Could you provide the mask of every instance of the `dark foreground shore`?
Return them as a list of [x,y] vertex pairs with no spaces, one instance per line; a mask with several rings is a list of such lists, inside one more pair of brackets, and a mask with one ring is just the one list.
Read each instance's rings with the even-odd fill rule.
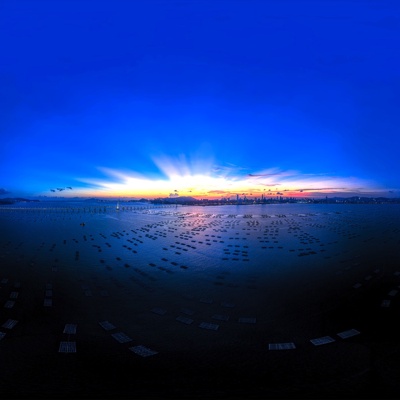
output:
[[[310,321],[297,311],[285,320],[275,321],[279,326],[279,333],[274,325],[251,327],[237,326],[226,339],[221,338],[222,333],[194,328],[186,333],[176,331],[161,321],[148,318],[146,323],[147,335],[140,329],[140,337],[148,343],[158,343],[158,348],[167,349],[149,357],[141,357],[128,350],[139,342],[135,337],[135,323],[125,326],[133,342],[120,343],[110,335],[120,329],[106,331],[94,322],[102,315],[100,303],[82,309],[77,301],[66,300],[66,304],[60,299],[57,309],[44,310],[34,306],[35,301],[20,304],[20,312],[12,315],[19,321],[0,342],[1,359],[0,390],[3,398],[397,398],[400,387],[400,352],[398,315],[400,311],[400,302],[395,298],[386,310],[381,307],[382,300],[397,284],[393,278],[382,277],[373,291],[364,291],[341,299],[340,304]],[[275,351],[269,350],[266,337],[274,331],[274,335],[286,337],[281,331],[289,332],[287,339],[296,343],[296,349]],[[314,347],[304,339],[316,328],[331,333],[336,342]],[[342,340],[335,334],[346,327],[356,327],[360,334]],[[61,340],[75,342],[76,353],[58,353]],[[64,334],[65,321],[76,323],[77,329],[74,335]],[[122,315],[113,315],[112,322],[123,321]],[[299,300],[298,309],[303,307]]]

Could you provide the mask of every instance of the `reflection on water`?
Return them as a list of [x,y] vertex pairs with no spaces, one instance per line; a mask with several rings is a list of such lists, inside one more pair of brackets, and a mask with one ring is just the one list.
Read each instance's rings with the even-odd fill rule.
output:
[[[310,297],[310,302],[324,300],[320,297],[334,281],[338,286],[338,290],[351,290],[354,283],[378,268],[397,269],[398,254],[396,246],[398,241],[399,206],[393,205],[305,205],[301,204],[203,207],[152,207],[147,205],[129,206],[117,211],[114,204],[82,203],[42,203],[28,208],[3,207],[0,213],[3,264],[13,265],[14,275],[21,274],[20,279],[26,274],[26,268],[32,265],[50,280],[54,280],[52,268],[72,280],[90,280],[92,276],[106,284],[116,280],[132,287],[146,288],[150,291],[162,291],[184,295],[214,297],[217,301],[230,300],[247,306],[251,311],[259,315],[273,313],[282,300],[288,302],[299,297]],[[262,311],[257,309],[257,305],[262,305]]]
[[[100,335],[99,321],[108,321],[160,352],[210,348],[237,343],[239,337],[254,348],[266,348],[268,341],[310,344],[310,340],[361,326],[349,326],[349,320],[357,315],[351,315],[344,320],[320,316],[333,310],[347,297],[374,290],[383,278],[399,276],[400,210],[399,205],[310,205],[300,204],[202,207],[156,207],[143,204],[115,209],[115,205],[83,202],[55,203],[40,202],[34,205],[3,206],[0,210],[1,297],[10,307],[3,311],[2,319],[13,318],[28,325],[27,329],[40,331],[39,322],[41,313],[51,310],[55,319],[64,322],[74,321],[85,326],[83,333]],[[200,331],[213,330],[218,332],[211,342],[209,336],[201,336]],[[39,319],[28,318],[29,313],[37,314]],[[9,298],[11,291],[15,299]]]

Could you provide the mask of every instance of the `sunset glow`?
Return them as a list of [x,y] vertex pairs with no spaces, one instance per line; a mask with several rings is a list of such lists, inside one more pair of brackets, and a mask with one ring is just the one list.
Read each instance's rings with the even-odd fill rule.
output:
[[164,159],[163,162],[157,162],[161,174],[166,176],[162,178],[150,178],[134,172],[112,170],[107,168],[100,168],[104,175],[103,179],[79,179],[91,189],[77,189],[69,195],[125,198],[153,198],[187,196],[199,199],[214,199],[243,197],[252,198],[258,198],[262,196],[317,197],[324,196],[328,194],[341,196],[351,194],[378,196],[384,194],[385,190],[380,189],[376,184],[351,177],[343,178],[326,175],[322,176],[304,175],[297,171],[280,171],[276,168],[268,170],[259,171],[253,174],[238,174],[239,168],[230,166],[224,169],[215,167],[203,173],[192,173],[190,166]]
[[400,187],[398,72],[400,68],[395,11],[390,7],[379,7],[380,2],[232,1],[97,1],[59,1],[53,2],[15,0],[2,3],[0,31],[7,40],[2,43],[3,62],[0,67],[2,93],[0,197],[109,197],[152,198],[187,195],[196,198],[225,198],[239,196],[290,196],[294,197],[351,196],[399,197]]

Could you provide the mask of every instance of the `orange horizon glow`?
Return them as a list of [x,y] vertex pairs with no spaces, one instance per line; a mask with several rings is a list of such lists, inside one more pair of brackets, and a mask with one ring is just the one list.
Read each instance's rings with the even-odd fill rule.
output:
[[[348,197],[357,196],[380,197],[394,197],[399,191],[376,187],[367,188],[354,185],[339,185],[344,182],[338,182],[338,185],[333,186],[331,180],[324,185],[319,182],[311,186],[309,181],[304,185],[298,184],[291,186],[278,183],[273,185],[251,184],[245,180],[232,181],[207,177],[190,176],[182,180],[134,180],[130,179],[126,182],[102,181],[91,186],[87,185],[80,187],[75,185],[74,190],[65,190],[51,194],[47,192],[36,192],[34,196],[47,197],[59,197],[68,198],[81,197],[86,198],[90,197],[107,198],[143,198],[147,199],[189,197],[196,199],[209,199],[213,200],[226,199],[234,200],[237,196],[254,199],[263,197],[268,198],[284,197],[297,198],[318,198],[327,196]],[[193,187],[188,186],[186,181],[195,182],[207,182],[197,190]]]
[[[294,170],[281,170],[276,167],[260,171],[249,173],[247,168],[241,167],[233,164],[215,165],[212,159],[200,157],[191,160],[181,157],[176,159],[164,157],[153,158],[154,165],[158,168],[158,175],[152,175],[126,170],[120,170],[101,167],[97,168],[99,178],[75,178],[74,190],[69,190],[57,194],[63,197],[80,197],[154,199],[160,198],[189,197],[214,200],[225,199],[235,200],[237,195],[253,199],[262,197],[271,198],[282,197],[305,198],[332,196],[342,197],[361,196],[385,196],[389,191],[385,188],[380,187],[374,182],[353,177],[341,177],[325,173],[315,174],[304,173]],[[49,195],[43,192],[39,195]]]
[[218,195],[213,195],[195,194],[191,193],[187,194],[180,194],[175,196],[171,196],[167,193],[160,193],[157,195],[153,195],[150,193],[108,192],[100,191],[88,191],[84,190],[78,194],[58,195],[51,196],[47,195],[44,197],[81,198],[91,198],[123,200],[133,199],[137,200],[142,199],[150,200],[170,198],[189,197],[198,200],[236,200],[237,194],[242,199],[245,197],[251,200],[259,199],[263,196],[267,199],[275,199],[280,197],[285,198],[308,199],[326,197],[352,197],[356,196],[363,197],[387,197],[386,195],[387,191],[377,192],[379,191],[363,192],[346,192],[342,191],[334,192],[331,191],[327,192],[318,191],[312,192],[286,191],[281,194],[268,192],[269,193],[250,193],[246,194],[240,193],[226,193]]

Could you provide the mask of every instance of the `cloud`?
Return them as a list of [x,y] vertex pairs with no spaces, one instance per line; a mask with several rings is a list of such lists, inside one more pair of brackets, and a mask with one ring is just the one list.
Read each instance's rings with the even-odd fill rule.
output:
[[272,173],[268,174],[249,174],[246,176],[253,177],[260,177],[269,176],[282,175],[282,173]]
[[230,191],[218,190],[211,190],[206,193],[213,194],[231,194],[231,192]]
[[11,193],[12,192],[10,192],[3,188],[0,188],[0,195],[3,195]]
[[215,174],[216,177],[220,177],[228,179],[238,179],[238,177],[242,177],[243,175],[243,171],[248,170],[249,168],[230,163],[225,163],[222,165],[215,165],[211,168],[210,172],[214,174]]
[[329,174],[325,172],[312,174],[294,170],[282,170],[277,167],[273,167],[249,173],[249,169],[231,163],[215,164],[210,158],[200,159],[183,155],[176,157],[169,157],[165,155],[153,158],[154,166],[159,171],[148,173],[107,168],[98,168],[105,175],[101,179],[77,179],[86,184],[85,188],[74,188],[75,193],[85,195],[104,195],[109,194],[121,196],[162,197],[177,197],[184,194],[196,197],[206,195],[211,197],[226,196],[243,193],[263,193],[267,195],[271,195],[276,192],[294,195],[301,193],[309,195],[313,193],[321,196],[325,193],[337,193],[342,192],[348,195],[357,192],[359,188],[368,187],[377,189],[375,183],[352,177],[342,177]]
[[296,190],[302,192],[307,191],[317,191],[334,190],[346,190],[346,188],[327,187],[326,187],[324,188],[304,188],[298,189]]

